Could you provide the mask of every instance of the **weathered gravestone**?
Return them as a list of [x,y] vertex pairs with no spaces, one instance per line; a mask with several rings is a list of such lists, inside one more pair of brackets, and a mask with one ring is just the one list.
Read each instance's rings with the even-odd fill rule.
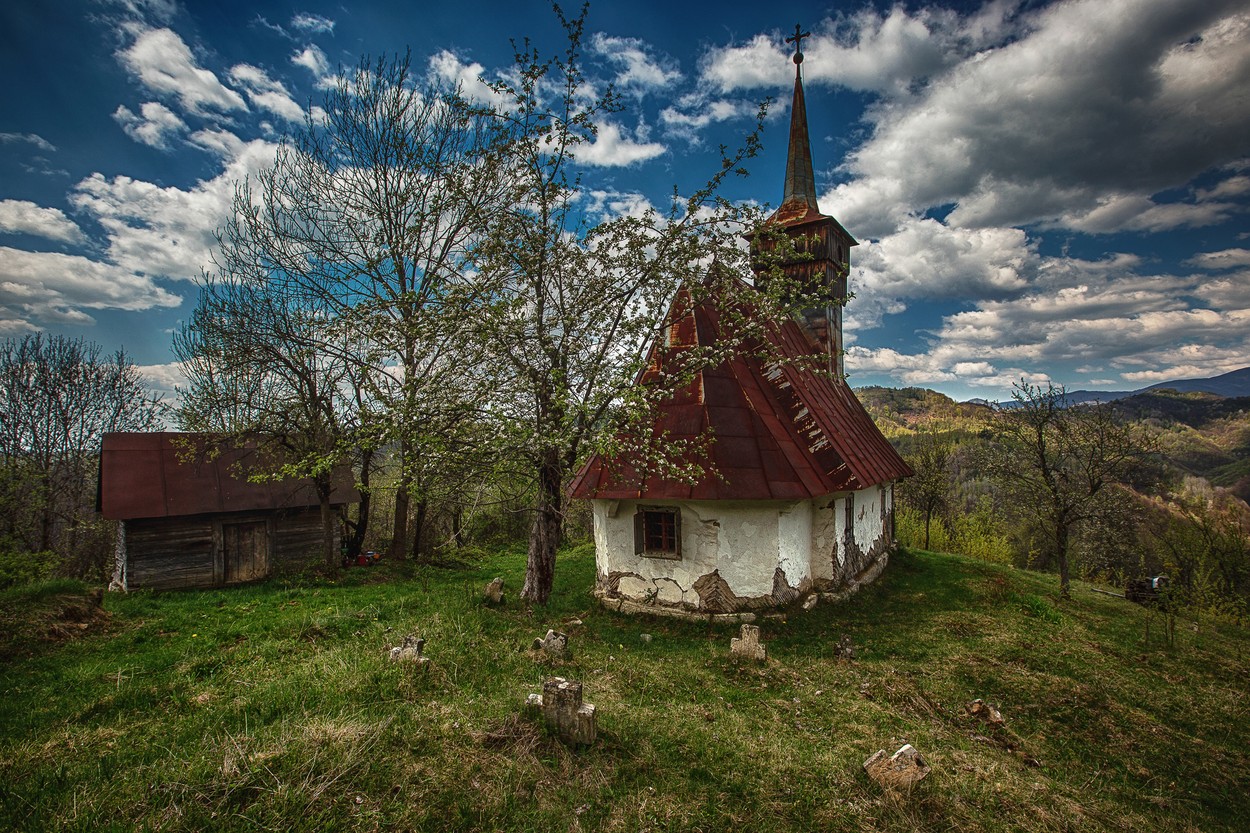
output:
[[426,643],[424,638],[419,639],[412,635],[404,637],[401,645],[392,647],[389,654],[390,661],[399,661],[412,662],[418,664],[424,664],[429,662],[429,658],[423,655],[423,650]]
[[554,676],[544,682],[542,694],[530,694],[527,700],[527,707],[540,712],[546,724],[565,743],[571,745],[592,745],[597,736],[596,706],[582,701],[582,683]]
[[928,775],[930,770],[918,751],[909,744],[905,744],[891,756],[887,757],[885,750],[879,750],[864,762],[863,767],[869,777],[880,785],[889,789],[908,790],[916,783]]
[[504,582],[502,577],[496,577],[489,582],[485,587],[483,594],[484,601],[490,605],[499,605],[504,603]]
[[760,641],[760,630],[758,626],[749,624],[742,624],[739,637],[731,638],[730,650],[733,657],[764,662],[767,658],[766,646]]
[[564,633],[549,629],[546,635],[541,638],[535,638],[532,644],[533,649],[541,652],[554,659],[562,660],[567,659],[569,654],[568,641],[568,636]]

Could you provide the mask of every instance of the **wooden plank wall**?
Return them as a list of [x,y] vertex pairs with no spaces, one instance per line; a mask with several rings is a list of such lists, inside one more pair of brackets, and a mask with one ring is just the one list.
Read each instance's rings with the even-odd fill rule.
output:
[[214,557],[217,546],[212,515],[188,517],[126,521],[127,583],[132,588],[170,589],[215,586]]
[[[160,589],[217,587],[222,581],[221,558],[221,524],[267,519],[269,525],[271,574],[291,573],[320,564],[322,559],[320,514],[317,506],[304,509],[293,509],[269,514],[245,513],[130,520],[125,522],[129,587]],[[336,524],[335,549],[339,547],[340,537]]]
[[[275,574],[297,571],[307,567],[319,565],[322,560],[322,532],[319,508],[310,507],[303,510],[287,510],[274,517],[274,545],[271,550],[271,571]],[[334,549],[338,551],[340,538],[336,515]]]

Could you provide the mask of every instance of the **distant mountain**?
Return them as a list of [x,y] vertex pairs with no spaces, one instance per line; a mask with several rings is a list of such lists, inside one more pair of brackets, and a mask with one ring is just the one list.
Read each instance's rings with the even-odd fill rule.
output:
[[[1110,402],[1149,392],[1163,390],[1173,390],[1184,393],[1208,393],[1224,397],[1239,397],[1250,396],[1250,366],[1214,377],[1202,379],[1188,379],[1163,382],[1133,391],[1095,391],[1079,390],[1066,392],[1067,403],[1072,405],[1093,402]],[[1006,400],[996,403],[999,407],[1010,408],[1014,406],[1014,400]],[[969,402],[979,404],[986,401],[977,399]]]
[[1218,376],[1205,379],[1178,380],[1155,384],[1137,393],[1156,390],[1170,389],[1182,392],[1204,392],[1226,397],[1235,397],[1250,396],[1250,366]]

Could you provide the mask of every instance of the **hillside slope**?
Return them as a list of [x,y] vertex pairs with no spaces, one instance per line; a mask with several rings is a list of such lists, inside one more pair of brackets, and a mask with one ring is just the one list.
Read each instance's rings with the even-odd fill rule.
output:
[[[1052,578],[948,556],[918,553],[898,555],[879,582],[848,601],[761,625],[770,656],[764,665],[738,665],[727,658],[732,628],[621,616],[592,605],[593,552],[583,547],[561,555],[552,605],[545,609],[482,607],[477,592],[495,574],[516,589],[523,573],[523,552],[503,553],[468,571],[433,570],[383,583],[386,568],[351,571],[342,583],[272,583],[238,589],[107,598],[109,631],[64,644],[30,641],[26,656],[3,667],[0,688],[0,828],[18,830],[691,830],[1217,831],[1246,829],[1250,726],[1245,697],[1250,642],[1244,629],[1182,622],[1169,646],[1161,615],[1076,585],[1074,600],[1060,603]],[[552,673],[581,680],[599,712],[599,741],[573,752],[519,716],[524,698]],[[934,769],[909,797],[890,797],[865,778],[860,764],[877,749],[893,750],[914,743]],[[524,649],[550,626],[568,631],[574,658],[552,666]],[[425,669],[387,662],[386,648],[410,632],[424,636],[432,663]],[[966,715],[964,706],[977,697],[1000,707],[1007,723],[998,729]],[[854,659],[837,658],[834,648],[844,634],[856,645]],[[22,594],[9,592],[0,604],[20,611]]]

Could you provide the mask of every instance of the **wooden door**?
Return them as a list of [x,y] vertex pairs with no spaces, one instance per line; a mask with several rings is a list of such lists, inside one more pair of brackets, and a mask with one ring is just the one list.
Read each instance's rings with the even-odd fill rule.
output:
[[224,566],[224,582],[228,584],[255,580],[267,577],[269,570],[269,544],[268,525],[264,520],[244,523],[222,524],[222,531]]

